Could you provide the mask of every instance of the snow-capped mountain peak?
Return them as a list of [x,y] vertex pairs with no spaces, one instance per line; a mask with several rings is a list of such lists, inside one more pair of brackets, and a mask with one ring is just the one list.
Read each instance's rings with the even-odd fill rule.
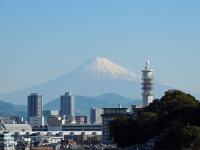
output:
[[116,64],[109,60],[109,59],[97,57],[98,58],[96,58],[90,62],[91,63],[84,68],[83,69],[84,74],[87,73],[87,74],[95,76],[99,78],[99,77],[104,78],[112,78],[120,80],[138,80],[139,78],[139,76],[133,73],[127,69]]

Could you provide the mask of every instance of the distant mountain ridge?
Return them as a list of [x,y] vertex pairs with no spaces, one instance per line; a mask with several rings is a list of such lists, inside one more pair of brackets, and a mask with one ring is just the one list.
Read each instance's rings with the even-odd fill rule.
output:
[[[126,107],[130,108],[132,106],[130,105],[135,105],[142,104],[142,101],[138,99],[134,100],[121,96],[115,93],[107,93],[97,97],[89,97],[77,95],[75,95],[75,106],[76,114],[79,115],[89,115],[89,112],[91,107],[104,108],[113,108],[118,107],[118,104],[122,104],[122,107]],[[44,105],[44,110],[59,110],[60,108],[60,98],[58,98]]]
[[[90,108],[93,107],[103,108],[112,107],[117,107],[118,104],[122,104],[123,107],[131,107],[131,105],[140,104],[141,104],[141,100],[133,100],[119,95],[114,93],[107,93],[97,97],[89,97],[77,95],[75,95],[75,107],[76,115],[89,115]],[[0,99],[0,116],[7,117],[18,115],[24,117],[25,120],[27,117],[27,105],[15,105],[11,103],[2,101]],[[49,102],[43,106],[43,110],[60,110],[60,98],[58,98],[54,100]]]
[[27,106],[25,105],[15,105],[11,103],[0,100],[0,116],[7,117],[18,115],[24,117],[25,120],[27,116]]
[[[0,94],[0,99],[6,100],[13,103],[18,104],[27,104],[27,96],[31,93],[39,93],[43,96],[43,100],[44,104],[45,104],[53,100],[62,95],[66,92],[70,92],[75,93],[79,95],[92,96],[96,97],[104,93],[117,93],[120,95],[133,99],[141,99],[141,81],[140,76],[132,72],[125,68],[120,66],[105,58],[101,58],[97,57],[97,58],[91,60],[84,63],[75,69],[70,72],[63,75],[57,78],[41,84],[37,85],[21,90],[12,92],[5,94]],[[170,89],[174,89],[174,87],[159,83],[154,82],[154,89],[153,93],[155,94],[154,98],[160,98],[164,93],[166,91]]]

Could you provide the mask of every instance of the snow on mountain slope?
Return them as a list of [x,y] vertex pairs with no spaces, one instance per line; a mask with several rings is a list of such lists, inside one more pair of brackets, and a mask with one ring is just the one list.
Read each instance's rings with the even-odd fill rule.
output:
[[100,58],[98,57],[95,59],[88,65],[84,68],[83,69],[83,74],[87,74],[92,75],[97,77],[106,78],[114,78],[118,80],[137,80],[141,78],[137,75],[128,70],[127,69],[120,66],[116,64],[105,58]]
[[[62,95],[66,92],[71,92],[74,94],[88,96],[98,96],[103,94],[112,92],[133,99],[141,99],[141,80],[139,76],[125,68],[118,65],[105,58],[100,58],[98,57],[86,62],[70,72],[63,75],[62,76],[41,84],[35,85],[25,89],[12,92],[4,94],[0,94],[0,99],[11,102],[17,104],[27,104],[27,96],[31,93],[40,93],[43,97],[43,102],[44,104],[52,100],[57,98]],[[154,98],[158,98],[163,95],[165,91],[175,87],[168,86],[154,82]]]
[[102,94],[110,92],[114,92],[134,99],[140,97],[140,77],[128,70],[116,64],[105,58],[101,58],[97,57],[97,58],[91,60],[84,63],[70,72],[67,73],[59,77],[44,83],[36,85],[30,87],[25,89],[12,92],[5,94],[0,94],[1,99],[19,104],[25,104],[27,101],[27,96],[31,93],[40,93],[44,98],[44,103],[45,103],[58,97],[68,91],[72,92],[74,94],[78,94],[86,96],[98,96]]

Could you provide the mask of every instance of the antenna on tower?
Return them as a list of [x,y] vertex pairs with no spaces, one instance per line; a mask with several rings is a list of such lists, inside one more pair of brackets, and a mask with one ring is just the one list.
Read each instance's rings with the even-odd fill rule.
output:
[[145,70],[149,70],[149,60],[147,60],[146,63]]

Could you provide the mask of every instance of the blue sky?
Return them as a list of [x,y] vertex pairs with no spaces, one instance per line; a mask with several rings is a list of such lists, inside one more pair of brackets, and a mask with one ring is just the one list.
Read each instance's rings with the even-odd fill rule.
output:
[[3,93],[21,89],[47,81],[68,72],[88,60],[95,57],[105,57],[118,64],[140,75],[147,59],[149,59],[151,67],[155,70],[155,78],[160,81],[165,82],[178,87],[200,93],[200,79],[200,58],[200,0],[194,0],[188,1],[184,0],[176,1],[170,0],[166,1],[154,0],[150,1],[118,0],[103,0],[99,1],[91,0],[63,0],[58,1],[48,0],[36,0],[32,1],[20,0],[0,0],[0,67],[1,71],[0,80],[0,93]]

